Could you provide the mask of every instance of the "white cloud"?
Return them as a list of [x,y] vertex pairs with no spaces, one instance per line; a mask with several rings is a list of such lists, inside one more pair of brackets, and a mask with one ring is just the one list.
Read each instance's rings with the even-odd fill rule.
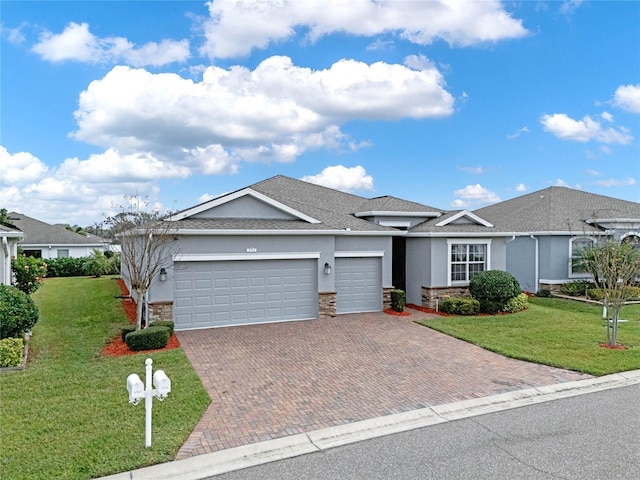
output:
[[526,133],[530,131],[529,130],[527,126],[525,126],[517,130],[513,134],[507,135],[507,139],[514,139],[519,137],[522,133]]
[[17,27],[13,28],[9,28],[1,24],[0,25],[0,33],[2,38],[6,38],[9,43],[16,44],[20,44],[25,41],[25,37],[23,31],[27,25],[24,21]]
[[48,167],[38,158],[27,152],[19,152],[11,155],[4,146],[0,145],[0,179],[2,180],[0,183],[1,187],[8,186],[21,185],[36,180],[44,175],[48,172]]
[[121,37],[112,37],[98,38],[91,33],[87,23],[77,23],[71,22],[65,28],[62,33],[56,34],[46,31],[40,34],[40,41],[31,49],[45,60],[55,62],[70,60],[91,63],[119,63],[123,62],[135,66],[159,66],[184,61],[189,58],[189,42],[185,40],[178,41],[165,39],[159,43],[151,42],[145,44],[138,48],[126,39]]
[[595,170],[589,169],[586,170],[587,175],[594,176],[600,176],[601,174],[600,172]]
[[546,114],[542,116],[540,121],[543,126],[544,130],[563,140],[572,140],[582,142],[587,142],[592,140],[603,143],[615,143],[625,145],[630,143],[633,139],[626,128],[622,127],[618,130],[614,128],[603,128],[601,124],[587,115],[581,120],[575,120],[563,113],[550,115]]
[[613,123],[614,119],[613,115],[608,112],[604,111],[603,113],[602,111],[601,118],[604,120],[611,123],[612,121]]
[[617,88],[612,101],[613,105],[627,111],[634,113],[640,113],[640,84],[633,85],[624,85]]
[[562,3],[558,11],[563,14],[568,15],[572,14],[583,4],[584,0],[567,0]]
[[578,184],[577,184],[573,186],[570,185],[562,179],[558,178],[553,185],[554,186],[572,188],[580,190],[582,185]]
[[12,154],[0,145],[0,197],[2,201],[2,207],[49,221],[85,225],[91,224],[103,214],[112,214],[117,212],[117,206],[123,202],[122,193],[154,196],[157,192],[155,182],[162,178],[184,177],[189,170],[161,162],[149,155],[142,154],[120,155],[115,149],[110,149],[103,153],[92,155],[86,160],[80,160],[76,158],[67,159],[57,168],[49,168],[38,158],[26,152]]
[[454,193],[458,198],[453,201],[452,206],[460,208],[461,207],[466,207],[470,205],[477,205],[493,203],[500,201],[500,197],[495,193],[490,191],[479,184],[468,185],[462,189],[458,189]]
[[351,168],[340,165],[327,167],[319,174],[311,176],[304,176],[301,180],[315,184],[347,192],[352,192],[358,190],[373,190],[373,178],[367,174],[365,169],[361,166],[351,167]]
[[477,167],[462,167],[458,166],[457,168],[462,171],[473,174],[478,175],[482,174],[484,171],[482,166],[478,165]]
[[516,191],[520,192],[524,192],[527,191],[527,188],[525,184],[524,183],[520,183],[516,185]]
[[608,187],[613,187],[632,186],[636,185],[637,181],[632,177],[628,177],[624,179],[616,179],[600,180],[596,181],[596,184],[601,186]]
[[252,71],[239,65],[226,69],[213,66],[206,69],[201,83],[170,73],[153,74],[145,70],[116,66],[103,78],[92,82],[80,95],[78,109],[75,114],[79,129],[71,135],[76,139],[107,148],[114,148],[123,154],[144,151],[163,161],[167,159],[209,173],[233,171],[238,161],[291,161],[309,149],[368,146],[353,141],[340,130],[339,124],[353,119],[388,120],[447,116],[453,113],[453,97],[444,89],[442,75],[432,65],[418,71],[401,65],[380,62],[370,65],[352,60],[341,60],[324,71],[294,66],[288,57],[277,56],[266,59]]
[[307,33],[307,39],[313,42],[323,36],[338,32],[367,37],[383,34],[392,34],[415,44],[426,45],[441,38],[452,46],[466,46],[512,38],[519,38],[528,34],[521,21],[513,18],[502,7],[500,1],[492,0],[480,2],[458,2],[447,0],[423,2],[408,2],[357,0],[346,2],[339,0],[281,0],[277,2],[266,0],[248,0],[241,2],[233,0],[213,0],[208,3],[210,17],[204,24],[206,41],[200,50],[201,54],[214,58],[245,56],[255,48],[263,49],[273,43],[285,41],[294,37],[302,31]]
[[601,145],[599,148],[600,152],[606,155],[612,155],[614,152],[614,150],[610,147],[606,145]]

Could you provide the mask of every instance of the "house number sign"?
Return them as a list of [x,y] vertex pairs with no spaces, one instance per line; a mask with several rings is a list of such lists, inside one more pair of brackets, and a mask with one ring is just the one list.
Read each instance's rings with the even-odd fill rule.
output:
[[255,253],[257,252],[257,248],[255,247],[248,247],[247,249],[246,247],[246,252],[249,253]]

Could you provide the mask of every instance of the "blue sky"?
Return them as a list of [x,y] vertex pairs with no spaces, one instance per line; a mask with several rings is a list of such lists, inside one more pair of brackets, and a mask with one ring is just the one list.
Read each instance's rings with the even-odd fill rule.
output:
[[0,5],[1,31],[0,206],[52,223],[90,225],[119,210],[126,195],[139,195],[161,210],[180,210],[280,173],[369,197],[392,195],[443,209],[473,209],[554,184],[640,202],[640,2],[497,2],[329,0],[214,2],[168,1],[55,2],[3,1]]

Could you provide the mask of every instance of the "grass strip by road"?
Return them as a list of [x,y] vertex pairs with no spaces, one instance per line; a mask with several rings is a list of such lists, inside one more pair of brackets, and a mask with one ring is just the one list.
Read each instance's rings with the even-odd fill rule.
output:
[[[100,350],[128,323],[120,300],[113,297],[120,294],[117,282],[109,278],[74,277],[47,279],[44,284],[33,296],[40,309],[40,317],[30,342],[30,358],[26,370],[0,375],[0,475],[2,479],[87,479],[173,460],[178,449],[183,444],[209,403],[209,397],[182,349],[123,357],[101,357]],[[135,407],[128,403],[126,379],[130,373],[138,373],[144,382],[145,358],[152,358],[154,370],[163,369],[172,381],[172,392],[162,404],[154,398],[152,448],[144,449],[144,402]]]
[[420,324],[508,357],[586,373],[598,376],[636,369],[640,369],[640,305],[625,305],[621,312],[621,318],[629,321],[619,324],[618,342],[625,346],[627,350],[614,350],[603,348],[599,345],[605,341],[605,324],[602,318],[602,307],[570,300],[531,297],[529,308],[525,311],[509,315],[461,317],[444,317],[422,320]]

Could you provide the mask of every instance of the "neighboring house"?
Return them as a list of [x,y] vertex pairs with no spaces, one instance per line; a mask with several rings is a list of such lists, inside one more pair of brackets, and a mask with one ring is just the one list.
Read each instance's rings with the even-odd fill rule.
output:
[[0,266],[0,284],[10,285],[12,280],[11,269],[11,261],[17,254],[18,243],[23,237],[23,233],[17,228],[13,226],[2,224],[0,224],[0,239],[2,243],[1,250],[2,250]]
[[388,305],[392,288],[406,289],[408,303],[431,305],[446,295],[466,295],[469,278],[476,272],[492,269],[511,271],[520,281],[524,290],[537,291],[540,285],[570,280],[570,250],[590,234],[615,227],[625,237],[639,234],[640,204],[618,200],[556,186],[474,211],[446,211],[389,196],[370,199],[282,176],[277,176],[184,210],[166,219],[175,237],[171,266],[153,284],[147,296],[151,317],[173,318],[177,330],[325,317],[343,313],[379,311]]
[[109,250],[109,241],[94,235],[83,235],[67,230],[64,226],[48,224],[17,212],[10,212],[8,215],[13,225],[19,228],[24,234],[19,246],[25,254],[38,258],[49,259],[67,257],[75,258],[89,256],[96,249],[102,251]]

